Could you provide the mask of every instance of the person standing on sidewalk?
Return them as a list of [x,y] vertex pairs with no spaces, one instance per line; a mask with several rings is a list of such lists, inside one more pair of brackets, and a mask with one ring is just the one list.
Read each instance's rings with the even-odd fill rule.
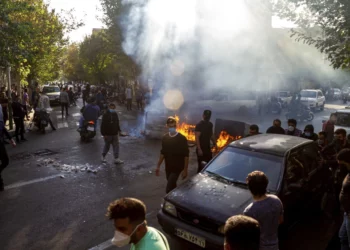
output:
[[350,170],[350,148],[345,148],[347,149],[342,149],[337,155],[337,160],[339,165],[345,165],[347,170],[347,174],[343,181],[342,186],[339,197],[340,203],[342,207],[344,210],[344,217],[342,225],[339,231],[339,236],[342,250],[349,250],[350,248],[350,178],[349,174]]
[[168,242],[165,236],[160,231],[155,228],[148,226],[146,220],[146,205],[141,201],[134,198],[121,198],[111,203],[108,207],[106,216],[111,220],[112,220],[115,228],[114,236],[112,240],[112,244],[118,247],[123,247],[131,244],[130,250],[170,250]]
[[108,111],[103,115],[102,120],[101,129],[101,133],[104,138],[104,142],[105,142],[102,154],[102,161],[106,163],[106,156],[109,150],[112,144],[114,156],[114,163],[116,164],[120,164],[124,163],[123,161],[119,159],[119,135],[121,131],[117,111],[114,109],[116,108],[115,104],[111,103],[110,102],[108,109]]
[[131,112],[132,108],[132,91],[129,85],[128,85],[125,91],[126,98],[127,104],[127,110],[130,110]]
[[259,171],[254,171],[248,174],[247,180],[248,188],[251,193],[253,198],[253,202],[245,208],[244,215],[251,217],[255,219],[259,222],[261,231],[260,238],[260,250],[279,250],[278,233],[278,229],[279,225],[283,222],[283,207],[282,203],[278,197],[274,195],[267,194],[267,188],[269,182],[267,176],[263,172]]
[[197,147],[196,150],[198,165],[197,173],[198,173],[203,169],[202,165],[202,161],[206,162],[208,163],[212,158],[212,153],[210,145],[211,140],[214,145],[216,148],[216,142],[215,137],[213,131],[213,125],[210,121],[211,115],[211,111],[209,110],[205,110],[202,117],[204,119],[198,123],[195,128],[195,138]]
[[27,92],[29,91],[25,88],[23,93],[22,102],[23,107],[25,112],[26,119],[29,121],[28,111],[29,101],[29,96]]
[[64,108],[66,112],[66,118],[69,114],[68,113],[69,101],[69,97],[68,93],[65,88],[62,88],[60,94],[60,99],[61,107],[62,119],[64,115]]
[[6,136],[8,138],[14,148],[16,145],[16,144],[9,134],[4,125],[5,124],[0,122],[0,164],[0,191],[4,191],[4,183],[1,174],[6,167],[7,167],[9,163],[9,158],[6,149],[4,141],[4,137]]
[[4,125],[5,127],[8,119],[8,105],[9,101],[5,93],[6,92],[1,92],[0,95],[0,103],[2,107],[3,119]]
[[182,179],[186,178],[188,174],[189,152],[188,143],[186,137],[176,131],[176,119],[173,117],[169,117],[166,122],[169,132],[163,136],[161,153],[159,159],[156,170],[156,176],[160,176],[160,166],[165,159],[165,168],[167,183],[166,189],[166,193],[170,192],[177,187],[177,181],[182,171]]
[[19,136],[20,134],[21,140],[22,141],[27,141],[24,137],[24,123],[25,111],[24,107],[19,101],[19,97],[17,96],[15,96],[12,105],[13,118],[15,123],[15,132],[16,142],[19,143],[20,143]]

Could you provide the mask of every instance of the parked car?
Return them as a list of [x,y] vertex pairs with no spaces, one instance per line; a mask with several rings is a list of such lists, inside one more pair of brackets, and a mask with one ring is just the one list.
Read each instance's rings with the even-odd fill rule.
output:
[[340,100],[342,96],[342,93],[340,89],[336,88],[334,89],[333,90],[333,99],[336,100]]
[[44,85],[42,91],[49,97],[51,105],[53,103],[60,103],[60,98],[59,100],[60,92],[60,88],[57,86]]
[[[341,109],[343,110],[338,110],[334,113],[331,114],[336,114],[337,118],[335,125],[335,130],[340,128],[345,129],[348,135],[350,135],[350,109]],[[327,119],[322,120],[322,123],[324,123],[328,120],[328,116]]]
[[284,222],[280,228],[287,228],[299,220],[301,215],[309,211],[315,212],[321,205],[321,201],[327,187],[327,179],[330,174],[328,168],[319,165],[318,149],[316,144],[310,140],[286,135],[265,134],[249,137],[233,142],[225,148],[211,161],[205,167],[202,171],[165,196],[163,205],[158,214],[158,220],[164,231],[179,241],[183,240],[192,243],[191,249],[223,249],[223,229],[226,220],[233,215],[242,214],[245,208],[253,201],[246,183],[246,178],[249,173],[256,170],[263,171],[269,178],[268,192],[277,195],[282,201],[284,208]]
[[305,105],[310,107],[311,109],[315,109],[319,108],[320,110],[324,110],[325,101],[326,101],[325,97],[322,91],[321,90],[313,89],[304,89],[306,90],[301,90],[300,94],[301,96],[301,103]]

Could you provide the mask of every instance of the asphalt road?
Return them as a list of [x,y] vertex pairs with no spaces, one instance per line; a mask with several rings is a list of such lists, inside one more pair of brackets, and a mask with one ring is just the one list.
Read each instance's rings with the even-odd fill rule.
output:
[[[105,216],[107,206],[113,200],[121,197],[130,196],[138,198],[144,201],[148,209],[147,219],[149,225],[159,228],[156,217],[165,193],[165,181],[164,170],[161,177],[156,177],[153,172],[159,155],[160,145],[159,141],[145,140],[140,133],[142,129],[142,115],[136,111],[125,111],[124,107],[118,108],[120,118],[123,130],[129,132],[130,136],[120,138],[120,157],[126,163],[118,166],[112,164],[112,154],[108,155],[109,164],[101,164],[100,158],[103,142],[99,133],[90,143],[82,143],[76,130],[79,117],[79,107],[72,107],[68,118],[61,118],[59,109],[55,108],[52,117],[59,130],[53,132],[49,127],[46,134],[41,134],[35,131],[26,134],[28,141],[19,145],[15,148],[7,147],[11,161],[9,167],[3,171],[3,176],[6,186],[4,192],[0,193],[0,249],[8,250],[29,249],[112,249],[110,242],[114,232],[113,225]],[[290,234],[289,243],[282,249],[318,250],[325,249],[328,241],[332,238],[338,224],[331,220],[316,217],[307,218],[293,228]],[[316,114],[314,123],[316,131],[320,129],[323,117],[328,117],[332,110],[342,108],[336,104]],[[249,121],[259,124],[263,132],[272,122],[275,116],[268,116],[260,117],[256,116]],[[194,174],[196,169],[195,152],[191,151],[190,174]],[[192,249],[188,246],[171,240],[171,249]],[[305,124],[299,124],[301,129]],[[219,118],[233,118],[223,116]]]

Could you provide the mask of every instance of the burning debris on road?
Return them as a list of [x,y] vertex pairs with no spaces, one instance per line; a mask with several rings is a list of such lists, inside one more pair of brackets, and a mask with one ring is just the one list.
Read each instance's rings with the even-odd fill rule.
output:
[[177,124],[177,131],[186,137],[188,141],[194,143],[195,141],[195,125],[188,124],[184,122],[183,121],[180,125],[180,120],[179,116],[175,115],[175,117]]
[[217,140],[217,148],[213,148],[212,151],[215,155],[216,154],[222,150],[225,146],[234,141],[238,140],[242,138],[242,136],[233,136],[229,134],[229,133],[225,131],[221,131],[219,136]]

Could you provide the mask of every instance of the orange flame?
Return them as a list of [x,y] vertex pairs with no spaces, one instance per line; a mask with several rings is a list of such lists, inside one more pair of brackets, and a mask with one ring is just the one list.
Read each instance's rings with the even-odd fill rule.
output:
[[218,152],[222,150],[225,146],[232,142],[236,140],[238,140],[242,138],[241,136],[232,136],[228,133],[225,131],[221,131],[218,139],[217,140],[217,150],[213,149],[213,152]]
[[175,118],[177,122],[177,132],[181,133],[183,135],[187,138],[187,140],[191,142],[195,142],[195,125],[188,124],[183,122],[180,125],[180,118],[176,115],[175,114]]

